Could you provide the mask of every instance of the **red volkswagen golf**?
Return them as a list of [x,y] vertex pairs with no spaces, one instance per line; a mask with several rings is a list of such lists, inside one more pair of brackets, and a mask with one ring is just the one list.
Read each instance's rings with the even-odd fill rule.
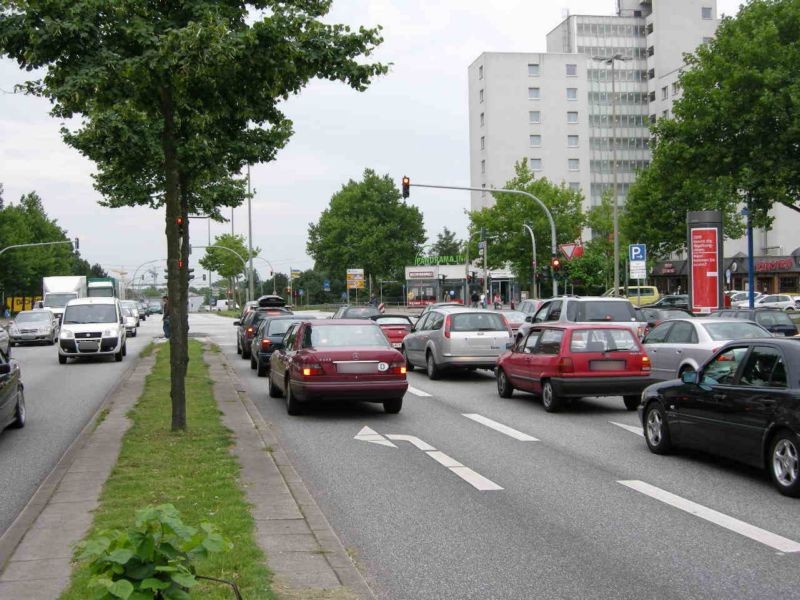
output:
[[285,396],[287,411],[290,415],[300,414],[303,403],[332,399],[348,399],[382,403],[387,413],[398,413],[402,407],[403,397],[408,387],[405,360],[400,352],[393,349],[379,326],[368,319],[327,319],[300,322],[292,324],[270,358],[269,393],[271,397]]
[[542,324],[535,326],[510,349],[497,358],[496,372],[498,392],[501,397],[509,398],[515,389],[540,395],[546,412],[554,412],[560,409],[565,399],[589,396],[622,396],[627,410],[634,410],[639,406],[642,390],[654,381],[650,377],[650,360],[640,342],[628,326],[607,324],[588,325],[584,324]]

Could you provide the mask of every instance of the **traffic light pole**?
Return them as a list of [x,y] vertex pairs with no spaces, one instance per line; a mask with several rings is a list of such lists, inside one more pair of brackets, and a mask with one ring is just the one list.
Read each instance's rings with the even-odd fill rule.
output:
[[[404,192],[406,188],[414,187],[438,189],[445,189],[465,191],[471,191],[488,192],[493,194],[498,193],[505,193],[521,195],[529,198],[535,201],[543,209],[548,219],[551,230],[551,257],[557,257],[557,239],[555,222],[549,210],[543,202],[535,196],[529,193],[520,190],[502,189],[493,188],[489,189],[473,187],[459,186],[452,186],[411,183],[408,177],[403,177],[403,184]],[[553,295],[558,297],[558,283],[555,277],[553,277]],[[402,197],[408,197],[405,192]]]

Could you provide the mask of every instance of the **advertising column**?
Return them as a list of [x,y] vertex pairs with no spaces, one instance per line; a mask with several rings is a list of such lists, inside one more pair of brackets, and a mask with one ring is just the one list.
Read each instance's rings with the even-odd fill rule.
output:
[[693,211],[687,214],[688,243],[689,253],[689,299],[691,311],[696,314],[707,314],[723,307],[723,292],[722,219],[720,211]]

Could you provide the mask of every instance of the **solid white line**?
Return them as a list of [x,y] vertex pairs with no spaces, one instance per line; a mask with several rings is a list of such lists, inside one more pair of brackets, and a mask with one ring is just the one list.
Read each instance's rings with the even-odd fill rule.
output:
[[640,437],[644,437],[642,427],[633,426],[612,421],[609,421],[609,423],[631,432],[640,436]]
[[482,476],[468,467],[463,466],[461,467],[454,467],[450,468],[451,471],[480,491],[498,490],[502,490],[503,488],[490,480]]
[[415,436],[399,434],[388,434],[385,436],[391,440],[400,441],[406,441],[412,444],[419,449],[425,451],[431,451],[436,450],[433,446]]
[[407,391],[417,396],[422,397],[431,397],[431,394],[430,394],[419,389],[415,388],[411,386],[408,386]]
[[678,496],[659,488],[638,480],[631,480],[627,481],[618,481],[618,483],[672,506],[713,523],[768,546],[781,552],[789,553],[800,552],[800,544],[791,540],[739,520],[704,506]]
[[426,453],[433,458],[438,462],[444,466],[448,468],[459,467],[463,467],[463,465],[451,457],[442,452],[438,451],[430,451]]
[[465,417],[482,424],[490,428],[513,438],[520,441],[539,441],[538,439],[481,415],[472,413],[470,414],[463,414]]

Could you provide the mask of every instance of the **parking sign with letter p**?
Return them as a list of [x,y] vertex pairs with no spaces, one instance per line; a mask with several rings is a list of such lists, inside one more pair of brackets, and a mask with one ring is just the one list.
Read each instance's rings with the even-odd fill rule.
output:
[[646,261],[646,244],[629,244],[629,261],[633,262],[636,261]]

